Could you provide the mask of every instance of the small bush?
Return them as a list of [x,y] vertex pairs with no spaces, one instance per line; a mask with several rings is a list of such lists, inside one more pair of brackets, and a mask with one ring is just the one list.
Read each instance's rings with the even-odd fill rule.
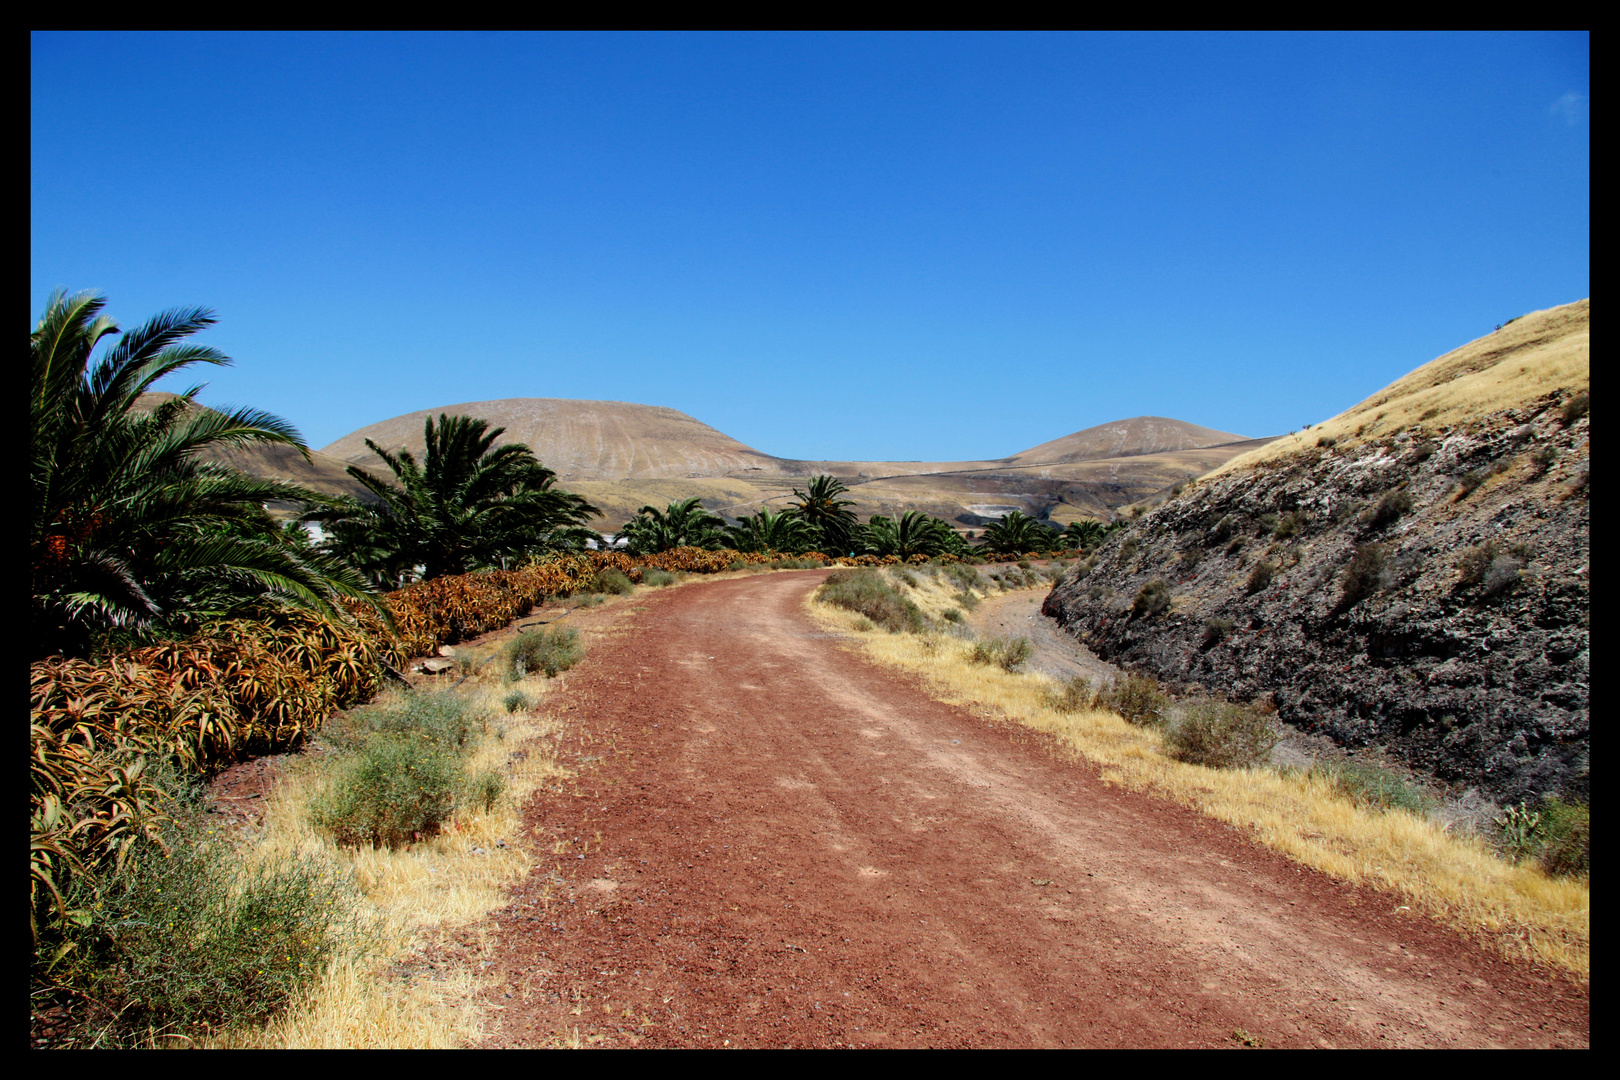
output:
[[1361,519],[1363,525],[1372,530],[1382,530],[1413,509],[1413,501],[1409,492],[1403,488],[1386,493],[1376,506],[1363,515]]
[[1032,648],[1028,639],[1020,637],[1011,639],[990,638],[982,639],[975,643],[969,658],[974,663],[998,666],[1006,671],[1011,672],[1028,659],[1032,652]]
[[592,580],[591,587],[593,592],[612,595],[626,595],[633,591],[634,585],[626,574],[617,569],[609,567],[597,571]]
[[311,815],[317,827],[331,834],[338,843],[351,846],[395,847],[434,834],[453,812],[462,783],[463,756],[456,749],[422,737],[392,733],[375,735],[339,765],[329,787],[314,800]]
[[1257,536],[1267,536],[1273,534],[1279,525],[1279,516],[1274,513],[1266,513],[1259,516],[1256,520]]
[[1180,575],[1189,576],[1195,572],[1202,559],[1203,549],[1195,546],[1188,548],[1180,554],[1177,565],[1177,571]]
[[1318,439],[1317,444],[1318,447],[1330,449],[1337,445],[1337,438],[1329,436],[1323,436]]
[[902,594],[880,574],[867,568],[848,571],[833,571],[816,591],[816,600],[857,613],[891,633],[919,632],[926,627],[926,619],[918,606]]
[[895,580],[909,588],[914,589],[919,588],[919,579],[907,569],[900,567],[892,567],[889,572]]
[[1245,585],[1246,591],[1250,596],[1263,590],[1269,586],[1274,578],[1277,568],[1276,564],[1266,561],[1261,561],[1253,567]]
[[1511,592],[1519,585],[1524,564],[1512,554],[1502,554],[1493,558],[1486,571],[1482,583],[1482,592],[1488,598]]
[[1122,541],[1119,552],[1119,557],[1121,561],[1127,561],[1133,558],[1137,554],[1138,548],[1138,543],[1135,537],[1127,537]]
[[1225,640],[1230,634],[1234,626],[1233,620],[1222,617],[1215,617],[1206,621],[1204,628],[1204,643],[1205,647],[1211,647]]
[[503,705],[507,713],[511,714],[528,709],[532,703],[528,695],[520,691],[512,691],[503,700]]
[[1230,513],[1221,518],[1211,530],[1208,538],[1210,545],[1217,545],[1227,542],[1235,535],[1239,527],[1238,520]]
[[645,568],[642,572],[641,583],[645,586],[656,588],[666,587],[675,583],[678,579],[676,574],[668,571],[656,568]]
[[1398,809],[1424,815],[1435,806],[1434,800],[1418,788],[1406,782],[1400,775],[1389,769],[1368,763],[1346,761],[1312,768],[1337,787],[1357,805],[1380,810]]
[[1457,559],[1458,584],[1466,588],[1481,584],[1500,551],[1496,544],[1488,542],[1465,550]]
[[965,617],[962,611],[957,608],[949,608],[942,613],[942,617],[946,622],[956,624],[963,623]]
[[576,630],[570,627],[556,627],[533,631],[523,631],[506,648],[507,676],[511,679],[521,679],[530,674],[543,672],[547,678],[551,678],[577,664],[583,656],[583,649]]
[[468,785],[468,801],[470,805],[478,806],[487,813],[491,811],[505,790],[506,782],[503,776],[496,770],[485,770],[473,778]]
[[1342,577],[1342,602],[1347,608],[1372,595],[1379,589],[1386,563],[1386,554],[1382,545],[1371,543],[1358,546]]
[[605,596],[595,593],[588,593],[580,595],[575,598],[573,606],[577,608],[591,608],[602,605],[605,601]]
[[1531,453],[1529,458],[1534,475],[1539,476],[1545,473],[1556,463],[1558,456],[1557,451],[1551,447],[1542,447]]
[[1305,514],[1295,511],[1282,516],[1277,522],[1273,530],[1273,535],[1278,539],[1285,539],[1293,537],[1303,528],[1305,521]]
[[1094,694],[1090,680],[1083,676],[1075,676],[1066,680],[1055,689],[1047,693],[1046,702],[1049,707],[1061,713],[1073,713],[1083,711],[1093,706]]
[[1590,876],[1590,813],[1588,804],[1567,802],[1555,796],[1544,801],[1541,814],[1541,832],[1544,839],[1537,859],[1548,874],[1576,876]]
[[1031,569],[1032,565],[1030,561],[1026,556],[1017,560],[1016,564],[1019,568],[1027,571]]
[[1215,768],[1247,768],[1265,762],[1280,736],[1270,716],[1251,707],[1214,700],[1206,699],[1185,705],[1177,722],[1166,735],[1166,742],[1172,756],[1184,762]]
[[1160,579],[1153,579],[1142,586],[1133,601],[1132,612],[1133,617],[1147,618],[1160,614],[1169,608],[1171,601],[1171,593],[1168,583]]
[[976,608],[980,601],[979,597],[975,593],[964,591],[954,594],[953,598],[958,605],[965,611],[970,612]]
[[1168,697],[1153,678],[1146,676],[1129,675],[1114,684],[1109,690],[1097,696],[1097,705],[1113,710],[1128,722],[1140,726],[1155,724],[1163,720],[1170,703]]
[[1228,556],[1232,556],[1237,554],[1243,549],[1245,542],[1243,537],[1239,536],[1232,539],[1223,552]]
[[320,976],[336,953],[357,948],[361,936],[357,900],[340,871],[311,856],[294,854],[260,865],[245,864],[224,841],[215,840],[200,822],[187,820],[169,830],[162,844],[146,840],[136,845],[96,895],[75,895],[71,904],[79,916],[66,924],[67,935],[49,972],[52,983],[75,999],[80,1046],[173,1046],[269,1019]]
[[1466,497],[1483,484],[1488,475],[1483,470],[1471,470],[1461,475],[1458,479],[1459,492],[1456,498],[1460,500]]
[[1586,415],[1589,411],[1589,391],[1582,391],[1575,394],[1566,401],[1561,411],[1561,417],[1565,426],[1572,424],[1581,417]]
[[963,592],[971,592],[974,588],[983,588],[983,581],[978,571],[971,566],[961,563],[947,564],[942,568],[945,575]]

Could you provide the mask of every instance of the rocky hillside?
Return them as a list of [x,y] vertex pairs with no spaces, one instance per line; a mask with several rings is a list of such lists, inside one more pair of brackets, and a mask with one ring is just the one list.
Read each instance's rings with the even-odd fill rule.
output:
[[1415,423],[1379,435],[1363,429],[1348,448],[1333,438],[1203,479],[1110,538],[1087,573],[1054,589],[1043,608],[1102,657],[1179,684],[1246,700],[1270,695],[1284,722],[1355,747],[1374,745],[1447,781],[1478,787],[1500,801],[1515,802],[1550,792],[1589,795],[1589,428],[1585,391],[1578,385],[1544,391],[1537,397],[1453,424]]

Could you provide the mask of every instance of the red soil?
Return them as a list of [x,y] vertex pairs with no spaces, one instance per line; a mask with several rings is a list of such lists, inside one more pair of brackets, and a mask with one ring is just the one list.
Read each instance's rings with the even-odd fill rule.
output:
[[1165,801],[1120,790],[1020,728],[977,712],[936,703],[914,679],[871,664],[808,621],[800,604],[824,571],[695,583],[583,615],[591,651],[546,705],[566,722],[559,759],[581,769],[574,781],[533,798],[525,819],[536,868],[494,919],[493,1047],[551,1044],[569,1034],[607,1046],[1587,1046],[1589,994],[1577,982],[1514,964],[1382,896],[1302,869],[1226,827]]

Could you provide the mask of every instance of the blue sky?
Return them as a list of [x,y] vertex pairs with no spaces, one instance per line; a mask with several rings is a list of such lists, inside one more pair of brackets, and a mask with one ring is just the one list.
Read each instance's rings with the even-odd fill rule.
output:
[[1275,434],[1336,413],[1408,370],[1525,312],[1589,296],[1589,42],[1586,34],[1378,35],[294,35],[34,34],[31,39],[31,327],[53,288],[100,290],[126,326],[167,308],[201,303],[219,314],[205,340],[236,358],[234,368],[205,372],[204,402],[264,407],[293,421],[317,449],[357,427],[418,408],[513,396],[610,399],[673,406],[769,454],[827,459],[968,459],[1004,455],[1110,419],[1153,413],[1248,435]]

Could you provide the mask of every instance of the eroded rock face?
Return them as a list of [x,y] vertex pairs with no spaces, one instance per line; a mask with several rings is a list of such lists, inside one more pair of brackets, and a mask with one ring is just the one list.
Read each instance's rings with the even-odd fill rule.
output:
[[[1550,792],[1589,796],[1589,588],[1588,419],[1566,423],[1555,398],[1550,398],[1461,429],[1407,430],[1342,451],[1329,447],[1203,482],[1110,537],[1088,575],[1055,588],[1042,607],[1105,659],[1242,700],[1271,695],[1284,722],[1353,746],[1376,745],[1448,781],[1479,787],[1500,801],[1514,802]],[[1171,605],[1159,615],[1132,613],[1137,594],[1155,578],[1170,583]]]

